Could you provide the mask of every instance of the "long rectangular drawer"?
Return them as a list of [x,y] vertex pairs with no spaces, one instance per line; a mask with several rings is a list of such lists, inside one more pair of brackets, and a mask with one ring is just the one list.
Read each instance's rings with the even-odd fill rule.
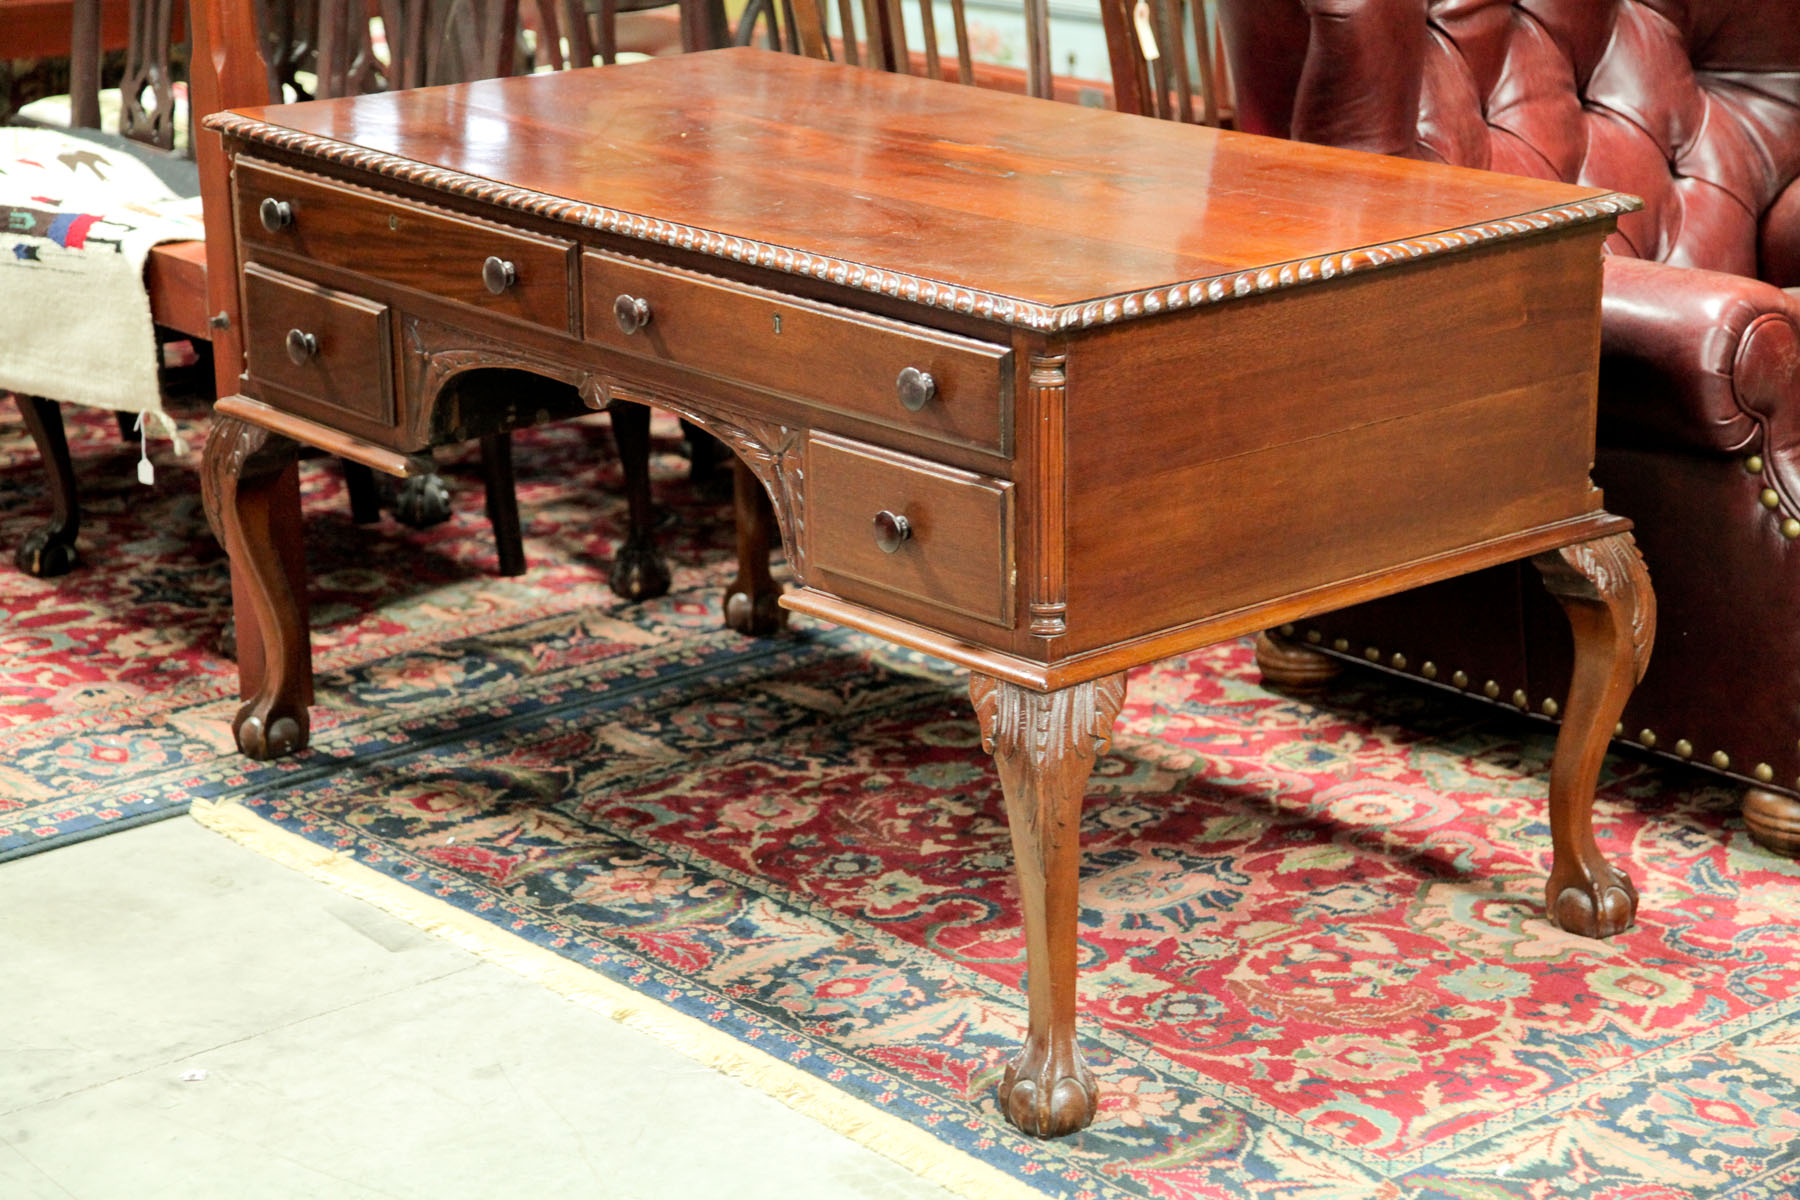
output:
[[280,389],[280,406],[301,415],[340,425],[349,432],[381,439],[396,422],[390,309],[369,299],[308,283],[251,263],[244,269],[245,311],[254,317],[245,330],[248,371],[261,390]]
[[807,440],[807,580],[854,600],[871,588],[906,596],[1007,628],[1014,624],[1013,496],[1011,483],[824,434],[814,434]]
[[584,338],[629,355],[653,359],[806,401],[945,442],[1000,453],[1010,452],[1007,418],[1012,388],[1012,356],[1009,348],[598,251],[583,255]]
[[236,220],[241,239],[248,247],[267,246],[563,332],[575,331],[572,299],[575,244],[420,208],[241,159],[236,168]]

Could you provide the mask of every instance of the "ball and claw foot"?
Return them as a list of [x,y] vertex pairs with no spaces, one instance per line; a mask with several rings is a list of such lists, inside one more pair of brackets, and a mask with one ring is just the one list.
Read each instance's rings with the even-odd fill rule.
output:
[[662,596],[669,591],[671,580],[669,569],[649,539],[628,538],[617,550],[608,577],[609,588],[620,598],[635,602]]
[[743,635],[760,637],[778,634],[787,628],[789,613],[779,605],[779,592],[766,592],[753,599],[746,592],[734,590],[727,593],[724,606],[725,620],[728,627]]
[[259,711],[263,706],[252,700],[242,707],[234,724],[234,733],[240,751],[253,760],[265,761],[294,753],[306,747],[309,735],[309,722],[304,710],[297,716],[289,714],[274,715],[266,711]]
[[1636,889],[1629,877],[1607,865],[1602,864],[1594,876],[1564,880],[1552,878],[1546,891],[1546,907],[1552,923],[1562,930],[1595,939],[1606,938],[1626,931],[1633,923],[1638,902]]
[[20,544],[15,553],[15,563],[22,572],[38,578],[49,578],[67,573],[78,563],[79,556],[73,544],[57,537],[55,531],[48,529],[39,529],[28,535]]
[[1098,1086],[1085,1064],[1076,1056],[1074,1075],[1064,1073],[1058,1056],[1045,1053],[1041,1047],[1029,1045],[1008,1066],[997,1094],[1007,1119],[1021,1131],[1036,1137],[1057,1137],[1076,1132],[1091,1123],[1097,1111]]
[[395,518],[409,527],[423,529],[447,521],[452,512],[449,491],[442,477],[434,473],[407,476],[396,488],[391,508]]

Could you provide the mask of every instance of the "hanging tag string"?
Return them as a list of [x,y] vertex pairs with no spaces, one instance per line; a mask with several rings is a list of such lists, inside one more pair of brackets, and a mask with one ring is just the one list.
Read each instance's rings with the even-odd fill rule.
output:
[[147,451],[148,428],[145,412],[138,412],[134,428],[140,433],[140,459],[137,465],[137,477],[140,484],[148,486],[153,485],[155,480],[154,468]]

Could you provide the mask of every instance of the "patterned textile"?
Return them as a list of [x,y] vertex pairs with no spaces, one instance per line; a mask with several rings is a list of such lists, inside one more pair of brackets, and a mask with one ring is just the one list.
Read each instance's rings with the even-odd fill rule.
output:
[[[1078,1136],[1044,1143],[1014,1133],[999,1116],[993,1085],[1023,1031],[1022,942],[1003,807],[956,672],[818,625],[781,639],[746,641],[717,628],[729,526],[681,485],[665,433],[654,462],[674,549],[675,593],[638,610],[614,601],[599,582],[622,517],[603,429],[585,422],[522,435],[518,454],[532,574],[495,578],[476,486],[459,487],[459,516],[427,533],[348,525],[329,460],[303,463],[321,676],[313,750],[275,765],[253,765],[226,752],[231,676],[209,642],[228,590],[191,491],[134,509],[103,493],[91,567],[56,586],[6,575],[0,790],[39,787],[75,801],[18,804],[17,831],[101,797],[114,811],[222,801],[535,947],[541,947],[862,1101],[1042,1196],[1224,1200],[1782,1199],[1800,1193],[1800,867],[1758,852],[1735,821],[1732,793],[1658,765],[1611,760],[1597,811],[1599,838],[1644,896],[1638,927],[1605,944],[1560,934],[1540,917],[1549,846],[1542,806],[1551,741],[1540,725],[1357,675],[1316,704],[1262,691],[1246,644],[1229,644],[1135,673],[1117,738],[1093,777],[1083,823],[1080,1031],[1104,1091],[1099,1121]],[[80,455],[124,468],[127,453],[87,424]],[[18,434],[0,429],[0,480],[15,482]],[[0,534],[25,526],[9,489],[0,489]]]
[[160,412],[157,348],[142,272],[151,246],[161,242],[203,238],[198,196],[181,197],[139,158],[104,143],[57,130],[0,125],[0,390],[131,412]]

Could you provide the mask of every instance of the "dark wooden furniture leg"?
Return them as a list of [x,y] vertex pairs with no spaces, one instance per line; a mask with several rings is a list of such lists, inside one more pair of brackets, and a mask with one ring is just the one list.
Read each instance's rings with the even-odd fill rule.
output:
[[1046,694],[973,672],[969,689],[986,748],[993,754],[1002,785],[1013,843],[1027,945],[1029,1022],[1026,1043],[1006,1071],[999,1093],[1003,1110],[1014,1125],[1033,1136],[1060,1136],[1087,1126],[1096,1112],[1098,1093],[1075,1036],[1079,844],[1080,815],[1086,783],[1097,756],[1106,750],[1127,686],[1123,672]]
[[310,650],[305,603],[305,570],[301,534],[296,443],[282,436],[234,418],[221,417],[208,438],[202,465],[203,496],[209,521],[230,558],[238,639],[242,703],[232,725],[241,752],[262,761],[304,749],[309,737],[308,708],[313,698]]
[[1788,795],[1759,788],[1746,789],[1742,802],[1742,815],[1753,838],[1761,846],[1787,857],[1800,857],[1800,802]]
[[619,400],[608,405],[612,432],[624,472],[629,526],[626,539],[616,551],[609,577],[609,586],[616,595],[627,600],[639,601],[666,594],[670,585],[670,572],[655,548],[653,532],[654,519],[648,466],[650,413],[647,406]]
[[743,461],[734,458],[734,512],[737,536],[738,571],[726,590],[724,606],[726,624],[737,632],[753,636],[770,636],[787,627],[789,613],[778,604],[782,589],[769,572],[769,560],[776,528],[772,503],[761,482]]
[[363,464],[342,458],[341,463],[344,473],[353,522],[359,525],[375,524],[380,521],[380,491],[373,469]]
[[1614,729],[1631,691],[1646,669],[1655,630],[1655,601],[1643,563],[1630,534],[1616,534],[1536,556],[1533,561],[1568,616],[1574,636],[1575,666],[1551,768],[1548,808],[1555,854],[1545,896],[1548,917],[1561,929],[1591,937],[1607,937],[1631,927],[1638,897],[1630,878],[1603,860],[1592,834],[1592,806],[1599,770]]
[[138,440],[137,422],[139,418],[138,414],[132,412],[115,411],[115,419],[121,441],[128,443]]
[[1323,690],[1342,673],[1342,664],[1325,654],[1273,630],[1258,633],[1255,642],[1255,658],[1265,686],[1284,692],[1300,695],[1310,695]]
[[485,481],[485,510],[491,525],[496,546],[499,574],[507,577],[525,574],[526,567],[513,466],[511,437],[509,431],[482,436],[481,455]]
[[22,417],[44,464],[53,512],[47,524],[27,535],[15,551],[15,563],[26,573],[42,579],[67,573],[79,560],[75,545],[80,523],[79,502],[74,472],[59,407],[55,402],[40,397],[19,395],[15,396]]

